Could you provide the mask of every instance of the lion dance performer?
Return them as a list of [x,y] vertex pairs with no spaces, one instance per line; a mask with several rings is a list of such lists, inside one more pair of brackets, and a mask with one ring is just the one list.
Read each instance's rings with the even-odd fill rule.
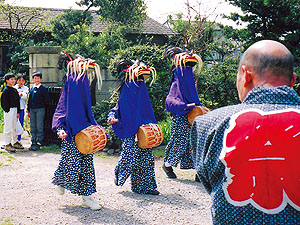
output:
[[52,183],[57,186],[57,190],[62,196],[67,188],[72,193],[82,196],[83,202],[81,207],[89,208],[93,210],[98,210],[102,207],[92,199],[91,195],[96,192],[96,183],[94,166],[93,161],[93,154],[82,154],[75,145],[75,135],[82,130],[92,125],[98,125],[94,118],[91,109],[91,100],[88,75],[89,71],[94,69],[100,81],[101,77],[99,66],[92,60],[86,59],[78,57],[68,63],[68,70],[66,75],[66,79],[57,107],[53,116],[52,124],[52,128],[62,140],[61,149],[61,157],[53,178]]
[[188,118],[188,113],[192,111],[195,107],[199,106],[200,111],[207,109],[201,105],[197,92],[194,79],[193,69],[200,71],[202,66],[202,62],[199,56],[185,51],[178,47],[169,46],[165,52],[165,57],[171,59],[172,63],[170,73],[172,82],[166,100],[166,110],[172,114],[171,129],[170,139],[165,149],[164,163],[162,167],[166,174],[170,178],[175,178],[177,177],[172,167],[176,167],[180,161],[180,169],[192,169],[194,168],[190,151],[189,143],[189,139],[191,128]]
[[147,194],[158,195],[154,169],[154,159],[151,148],[140,148],[135,139],[136,134],[141,125],[152,123],[156,124],[156,120],[154,114],[146,86],[145,81],[152,72],[153,78],[151,84],[155,79],[156,73],[154,68],[150,68],[140,62],[134,62],[130,60],[121,60],[117,66],[117,71],[119,75],[126,75],[125,82],[121,85],[119,98],[115,107],[111,109],[108,115],[108,121],[111,123],[116,136],[124,140],[122,145],[122,149],[118,163],[115,169],[115,184],[118,186],[122,186],[130,175],[131,177],[131,188],[133,192],[141,194]]

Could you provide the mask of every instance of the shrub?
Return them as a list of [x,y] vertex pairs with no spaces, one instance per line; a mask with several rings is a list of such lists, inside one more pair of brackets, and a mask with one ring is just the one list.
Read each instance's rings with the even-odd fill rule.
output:
[[[100,105],[98,102],[95,106],[92,106],[92,110],[95,118],[98,123],[105,128],[106,131],[109,136],[108,137],[108,141],[106,146],[109,148],[118,149],[116,148],[121,148],[122,140],[117,137],[114,132],[111,125],[107,121],[107,117],[110,109],[112,109],[116,104],[118,99],[117,97],[119,96],[115,95],[110,98],[110,100],[103,100]],[[111,92],[112,94],[112,89]]]
[[170,130],[171,124],[171,118],[170,118],[164,121],[160,121],[159,120],[158,125],[161,127],[163,135],[163,141],[161,145],[166,145],[168,142],[170,138],[170,132],[171,128]]
[[205,106],[211,109],[214,109],[229,105],[236,104],[239,102],[236,87],[236,81],[237,67],[238,63],[234,60],[228,60],[220,63],[207,66],[203,69],[198,77],[197,84],[198,93],[201,101]]

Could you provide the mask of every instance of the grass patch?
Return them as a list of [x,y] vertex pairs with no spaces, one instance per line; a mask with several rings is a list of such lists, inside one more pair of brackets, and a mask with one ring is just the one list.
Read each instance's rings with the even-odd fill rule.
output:
[[61,150],[59,146],[57,145],[48,145],[50,146],[46,146],[42,147],[39,151],[41,152],[48,153],[60,153]]
[[7,161],[11,161],[16,159],[14,156],[10,155],[8,155],[7,160]]
[[101,151],[99,151],[95,153],[94,156],[97,157],[105,159],[109,158],[113,155],[108,155],[108,153]]
[[165,151],[164,149],[156,149],[158,150],[154,150],[152,151],[155,158],[158,159],[156,158],[161,159],[164,157]]
[[0,225],[14,225],[14,222],[13,224],[12,219],[8,218],[4,219],[6,218],[1,218],[0,221]]
[[12,155],[10,154],[6,151],[1,150],[0,153],[0,167],[2,167],[11,166],[14,161],[15,163],[16,158]]
[[7,151],[3,150],[0,150],[0,155],[9,155]]

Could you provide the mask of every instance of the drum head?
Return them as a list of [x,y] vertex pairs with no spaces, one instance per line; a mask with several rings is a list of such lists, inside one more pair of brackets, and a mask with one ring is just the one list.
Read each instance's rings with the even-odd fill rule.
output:
[[92,150],[92,143],[90,137],[89,137],[83,132],[78,132],[75,137],[75,143],[77,147],[77,148],[81,153],[86,154],[90,154]]

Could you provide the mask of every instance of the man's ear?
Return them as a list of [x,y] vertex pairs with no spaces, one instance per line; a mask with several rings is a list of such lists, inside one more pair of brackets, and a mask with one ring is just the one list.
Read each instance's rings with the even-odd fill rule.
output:
[[293,87],[295,84],[297,76],[296,73],[293,73],[291,83],[290,81],[289,87]]
[[246,65],[242,65],[242,73],[244,77],[243,84],[244,88],[245,87],[253,86],[253,74]]

